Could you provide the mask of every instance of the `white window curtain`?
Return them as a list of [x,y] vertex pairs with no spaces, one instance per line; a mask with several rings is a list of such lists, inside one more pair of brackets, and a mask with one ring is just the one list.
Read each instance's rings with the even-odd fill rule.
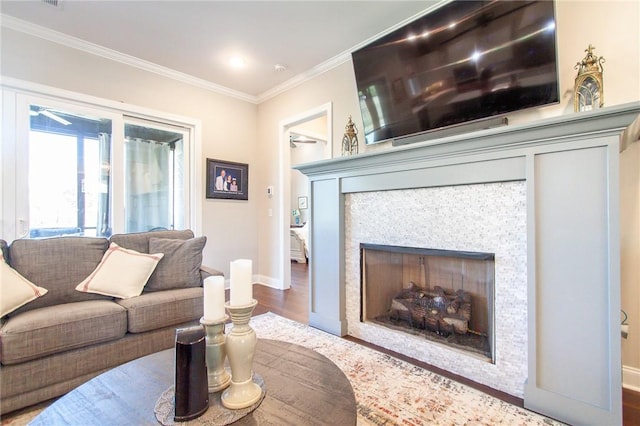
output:
[[125,173],[126,177],[125,188],[125,205],[126,215],[125,232],[141,232],[160,228],[171,229],[173,208],[170,198],[170,170],[171,150],[169,144],[135,138],[125,140]]
[[101,133],[98,135],[99,147],[99,160],[100,164],[99,181],[99,190],[100,194],[98,199],[96,235],[109,237],[112,233],[111,220],[110,216],[111,200],[110,181],[111,159],[111,135],[106,133]]

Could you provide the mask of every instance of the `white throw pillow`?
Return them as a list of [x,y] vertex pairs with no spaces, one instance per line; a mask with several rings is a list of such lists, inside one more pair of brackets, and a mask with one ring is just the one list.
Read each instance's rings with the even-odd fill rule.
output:
[[140,295],[147,281],[164,255],[163,253],[149,254],[139,252],[121,247],[112,242],[103,257],[100,263],[92,273],[75,288],[79,291],[99,294],[124,299]]
[[48,290],[34,284],[28,280],[6,263],[0,251],[0,317],[3,317],[24,305],[46,294]]

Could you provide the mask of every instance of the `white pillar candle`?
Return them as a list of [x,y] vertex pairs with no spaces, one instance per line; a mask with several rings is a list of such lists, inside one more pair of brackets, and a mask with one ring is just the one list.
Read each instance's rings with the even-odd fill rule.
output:
[[224,319],[225,311],[225,289],[224,287],[225,281],[223,276],[210,276],[205,279],[203,284],[204,290],[204,319],[212,321]]
[[230,262],[230,306],[242,306],[251,304],[253,299],[252,292],[252,261],[248,259],[241,259]]

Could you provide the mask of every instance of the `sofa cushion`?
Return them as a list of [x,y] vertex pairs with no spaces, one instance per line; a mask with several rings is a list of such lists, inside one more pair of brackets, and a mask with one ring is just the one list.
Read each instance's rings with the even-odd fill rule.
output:
[[29,281],[12,268],[5,261],[1,250],[0,252],[0,317],[3,317],[24,305],[42,296],[48,292],[45,288],[39,287]]
[[133,333],[139,333],[200,319],[203,315],[204,308],[203,301],[203,287],[187,288],[145,293],[133,298],[115,301],[126,309],[128,320],[128,332]]
[[164,255],[162,253],[150,254],[143,253],[123,248],[112,242],[100,263],[92,273],[76,287],[77,291],[95,293],[124,299],[137,296],[142,293],[143,288],[159,262]]
[[200,270],[202,262],[202,252],[206,242],[206,237],[203,236],[186,240],[158,238],[149,238],[149,250],[153,253],[163,253],[164,257],[160,261],[145,287],[143,291],[156,291],[170,289],[201,286],[202,282]]
[[78,348],[121,338],[126,334],[127,324],[127,317],[126,310],[121,306],[111,301],[101,300],[87,301],[61,304],[29,311],[7,319],[0,329],[0,359],[3,365],[15,364]]
[[10,261],[13,268],[31,282],[48,290],[47,294],[15,311],[12,315],[46,306],[51,306],[66,303],[100,299],[109,299],[109,297],[95,294],[82,293],[75,290],[76,286],[94,271],[96,267],[100,262],[108,246],[108,240],[104,238],[82,237],[55,237],[42,239],[19,239],[12,242],[10,246]]
[[4,240],[0,239],[0,251],[1,251],[6,263],[9,263],[10,265],[9,250],[8,243]]
[[184,240],[193,238],[195,234],[190,230],[168,230],[166,231],[153,231],[136,233],[120,234],[115,234],[111,236],[110,241],[115,243],[124,248],[135,250],[142,253],[150,253],[149,248],[149,238],[161,238],[180,239]]

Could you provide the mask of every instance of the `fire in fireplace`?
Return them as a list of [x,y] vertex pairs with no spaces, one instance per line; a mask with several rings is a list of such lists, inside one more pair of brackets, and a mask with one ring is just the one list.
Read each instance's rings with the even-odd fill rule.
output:
[[493,348],[493,304],[495,255],[491,253],[470,252],[368,244],[361,244],[361,321],[373,323],[401,332],[406,333],[473,354],[494,363]]

